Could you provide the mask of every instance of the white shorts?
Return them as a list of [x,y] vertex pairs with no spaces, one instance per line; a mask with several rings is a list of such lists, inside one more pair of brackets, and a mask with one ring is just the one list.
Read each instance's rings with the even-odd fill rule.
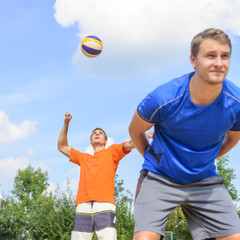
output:
[[116,227],[116,208],[114,204],[103,202],[98,202],[92,201],[90,202],[82,203],[77,205],[75,218],[71,234],[71,240],[91,240],[95,231],[98,239],[105,240],[117,240]]

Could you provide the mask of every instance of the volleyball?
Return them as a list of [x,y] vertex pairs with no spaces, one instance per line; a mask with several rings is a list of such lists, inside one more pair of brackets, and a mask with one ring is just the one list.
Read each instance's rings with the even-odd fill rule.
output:
[[81,50],[85,56],[92,58],[98,56],[101,52],[103,47],[102,42],[98,37],[94,36],[86,36],[82,41],[81,46]]

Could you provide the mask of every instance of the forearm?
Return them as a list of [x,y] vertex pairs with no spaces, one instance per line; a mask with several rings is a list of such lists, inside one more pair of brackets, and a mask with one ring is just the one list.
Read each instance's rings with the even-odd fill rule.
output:
[[123,150],[126,154],[127,153],[133,149],[135,148],[135,146],[132,140],[129,141],[124,143],[123,146]]
[[227,153],[238,143],[239,139],[240,136],[239,131],[231,131],[227,132],[223,141],[222,144],[221,148],[217,157],[218,158],[219,158],[226,154]]
[[135,146],[142,156],[143,156],[145,152],[149,145],[149,141],[148,138],[151,138],[153,134],[153,132],[148,133],[148,136],[145,132],[151,128],[154,124],[147,122],[140,117],[137,111],[135,111],[134,115],[131,122],[129,126],[129,133],[133,142]]
[[129,129],[130,137],[131,135],[132,141],[133,141],[135,146],[141,155],[143,156],[145,152],[149,145],[149,141],[144,131],[143,133],[137,132],[137,133],[130,130],[132,129]]
[[58,140],[58,150],[59,148],[60,152],[63,147],[68,147],[68,142],[67,138],[68,128],[69,124],[65,123],[64,124],[60,133]]
[[234,142],[232,141],[227,140],[225,141],[224,141],[222,145],[218,155],[217,158],[219,158],[223,156],[229,152],[237,143],[238,142]]

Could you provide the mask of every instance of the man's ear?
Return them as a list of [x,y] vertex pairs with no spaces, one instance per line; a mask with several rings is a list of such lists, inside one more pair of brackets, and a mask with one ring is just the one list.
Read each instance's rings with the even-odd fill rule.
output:
[[196,57],[191,54],[190,56],[190,60],[191,64],[192,65],[194,69],[196,69],[196,65],[195,60],[196,62]]

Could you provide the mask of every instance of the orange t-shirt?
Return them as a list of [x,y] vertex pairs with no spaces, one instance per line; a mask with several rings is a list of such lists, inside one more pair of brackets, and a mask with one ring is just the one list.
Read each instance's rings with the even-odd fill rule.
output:
[[86,153],[82,153],[72,148],[70,149],[71,156],[69,161],[70,161],[80,166],[80,177],[77,196],[76,201],[76,206],[80,203],[91,201],[107,202],[115,204],[114,193],[114,179],[117,168],[119,161],[128,153],[124,153],[123,148],[123,144],[114,144],[105,149],[96,152],[92,155]]

